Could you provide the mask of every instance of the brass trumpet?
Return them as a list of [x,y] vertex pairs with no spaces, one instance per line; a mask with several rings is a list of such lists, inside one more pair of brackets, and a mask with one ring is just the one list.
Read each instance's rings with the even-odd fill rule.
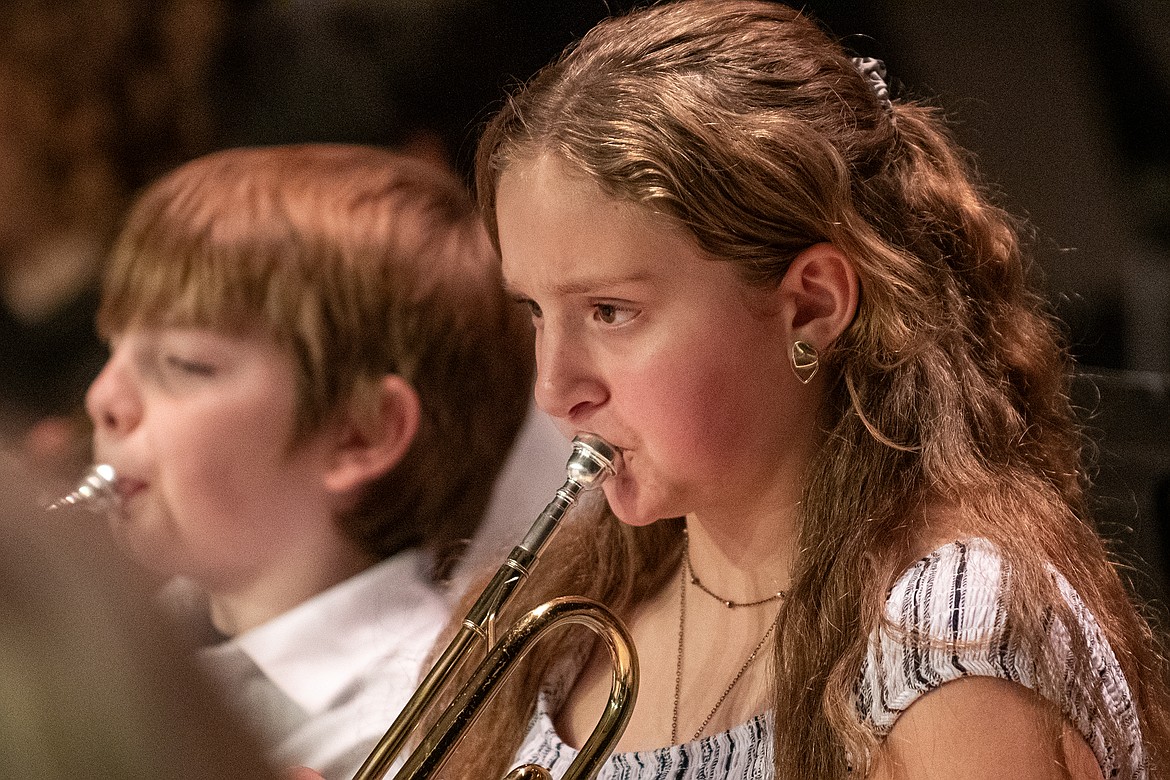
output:
[[[521,617],[493,647],[494,619],[538,562],[539,554],[580,492],[597,486],[620,467],[620,454],[604,440],[592,435],[580,435],[573,440],[573,450],[567,464],[567,479],[522,540],[513,550],[463,620],[461,628],[427,674],[407,704],[358,771],[353,780],[381,780],[421,720],[467,655],[482,641],[493,648],[433,727],[420,741],[393,780],[418,780],[435,776],[484,705],[535,642],[551,628],[566,624],[583,624],[596,631],[609,651],[613,662],[610,698],[598,724],[565,774],[565,780],[588,780],[596,775],[626,727],[636,698],[638,679],[636,652],[626,628],[606,607],[590,599],[570,597],[553,599]],[[526,764],[511,771],[505,780],[551,780],[551,773],[544,767]]]

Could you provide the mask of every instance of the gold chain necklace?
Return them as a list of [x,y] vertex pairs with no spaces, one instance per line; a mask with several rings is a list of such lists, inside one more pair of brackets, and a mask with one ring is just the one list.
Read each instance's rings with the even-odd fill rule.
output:
[[[753,602],[739,603],[719,597],[704,587],[694,575],[689,558],[689,539],[685,550],[680,583],[680,613],[674,702],[673,707],[671,745],[678,745],[678,719],[680,702],[686,606],[686,585],[688,579],[702,590],[715,598],[730,608],[759,605],[782,598],[786,595],[784,590],[770,597]],[[751,665],[772,634],[779,620],[779,612],[760,640],[749,655],[693,736],[692,741],[699,738],[708,724]]]
[[729,609],[757,606],[784,598],[787,593],[783,590],[779,591],[772,595],[757,600],[746,602],[738,602],[719,596],[702,583],[695,572],[689,556],[689,538],[684,531],[685,568],[691,583],[703,592],[720,602]]

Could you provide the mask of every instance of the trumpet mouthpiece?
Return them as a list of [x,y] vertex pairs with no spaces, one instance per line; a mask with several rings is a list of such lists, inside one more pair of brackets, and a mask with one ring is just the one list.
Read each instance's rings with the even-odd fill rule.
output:
[[81,506],[99,514],[107,510],[117,497],[114,490],[115,478],[114,468],[106,464],[96,464],[90,468],[73,491],[48,504],[45,508],[50,511],[70,506]]
[[568,478],[586,490],[601,484],[606,479],[616,474],[622,467],[621,452],[599,436],[592,434],[580,434],[573,439],[573,450],[567,465]]

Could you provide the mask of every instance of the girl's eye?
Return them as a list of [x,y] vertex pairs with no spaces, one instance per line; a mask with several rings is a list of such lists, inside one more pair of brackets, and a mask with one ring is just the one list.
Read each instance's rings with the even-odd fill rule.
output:
[[594,305],[595,317],[598,321],[608,325],[621,325],[631,320],[637,315],[637,311],[631,308],[611,303],[598,303]]

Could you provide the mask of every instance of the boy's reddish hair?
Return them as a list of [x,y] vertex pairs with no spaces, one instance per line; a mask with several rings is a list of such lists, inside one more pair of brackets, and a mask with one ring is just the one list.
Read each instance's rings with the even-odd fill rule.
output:
[[420,396],[422,418],[417,436],[406,456],[392,471],[370,484],[355,508],[339,519],[346,532],[367,550],[383,558],[407,547],[423,545],[435,552],[437,571],[442,572],[481,521],[495,477],[526,413],[534,367],[529,318],[505,293],[497,257],[466,189],[453,174],[426,162],[373,147],[315,144],[226,150],[186,164],[149,187],[134,204],[112,253],[104,282],[99,328],[108,336],[132,324],[202,326],[229,332],[262,332],[290,349],[299,367],[298,435],[304,436],[370,396],[363,392],[387,372],[403,376]]

